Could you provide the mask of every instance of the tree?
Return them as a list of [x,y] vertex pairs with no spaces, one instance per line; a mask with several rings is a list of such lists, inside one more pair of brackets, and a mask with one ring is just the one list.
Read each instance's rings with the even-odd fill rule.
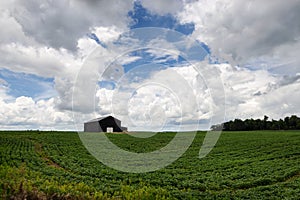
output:
[[289,117],[285,117],[284,120],[286,127],[286,129],[289,129],[290,125],[289,127]]
[[[223,124],[223,130],[230,131],[241,131],[260,130],[300,130],[300,118],[295,115],[293,115],[290,117],[285,117],[283,121],[283,119],[276,120],[272,119],[272,121],[268,121],[269,117],[265,115],[263,119],[264,120],[259,119],[253,120],[255,119],[245,119],[247,120],[235,119],[233,122],[232,120]],[[210,128],[213,130],[219,130],[221,129],[221,125],[215,125]]]
[[267,121],[269,117],[265,115],[263,121],[263,130],[266,130],[267,128]]
[[299,120],[299,119],[296,115],[292,115],[289,120],[290,129],[291,129],[295,130],[297,125],[297,123]]

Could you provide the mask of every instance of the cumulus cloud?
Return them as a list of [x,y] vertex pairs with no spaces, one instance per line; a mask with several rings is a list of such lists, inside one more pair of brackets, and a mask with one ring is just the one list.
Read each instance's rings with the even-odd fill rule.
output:
[[62,49],[60,50],[56,50],[52,48],[42,47],[25,46],[17,43],[11,43],[4,45],[0,45],[0,52],[2,56],[0,63],[1,67],[17,72],[22,72],[36,75],[44,77],[53,77],[60,74],[69,66],[76,67],[76,61],[72,54],[70,54],[66,51]]
[[[35,100],[30,97],[13,97],[8,95],[9,86],[4,79],[1,82],[1,115],[6,116],[6,128],[10,126],[24,125],[42,127],[43,118],[39,117],[39,115],[49,116],[49,120],[44,120],[44,126],[57,124],[58,127],[63,122],[70,124],[70,120],[66,117],[60,116],[65,113],[69,113],[75,107],[75,111],[89,113],[93,110],[86,109],[80,105],[93,105],[85,94],[93,92],[99,87],[92,87],[96,84],[85,83],[87,80],[78,81],[76,77],[86,59],[95,49],[98,46],[96,42],[87,37],[87,33],[95,33],[100,40],[105,43],[109,43],[118,38],[121,33],[126,30],[130,20],[127,18],[127,14],[133,5],[133,1],[120,1],[116,2],[102,1],[94,1],[84,2],[76,0],[72,1],[30,1],[26,2],[20,1],[0,3],[1,17],[0,24],[3,28],[0,32],[1,39],[0,48],[1,57],[0,66],[13,72],[19,72],[54,79],[54,88],[58,95],[45,100]],[[93,81],[89,75],[94,74],[96,82],[104,71],[107,60],[103,59],[101,63],[92,63],[87,79]],[[117,64],[109,68],[103,76],[104,79],[108,80],[123,73],[123,69]],[[119,54],[103,49],[97,52],[108,59]],[[72,95],[74,88],[79,90],[80,96],[72,103]],[[128,57],[127,62],[137,59]],[[47,115],[43,111],[48,106]],[[7,113],[8,108],[11,108],[11,112]],[[25,116],[20,119],[18,115]],[[54,122],[49,124],[48,121]],[[23,100],[24,104],[20,104]],[[107,109],[103,106],[103,110]]]
[[[98,90],[97,95],[100,113],[105,114],[113,114],[117,116],[132,128],[141,130],[146,127],[155,130],[167,129],[170,124],[174,127],[186,129],[187,128],[195,129],[199,124],[201,128],[209,128],[212,123],[210,120],[215,117],[213,124],[223,122],[225,116],[225,120],[230,120],[236,118],[259,118],[265,115],[275,118],[283,117],[290,114],[294,114],[298,107],[297,100],[299,96],[298,88],[300,82],[298,76],[290,76],[282,77],[273,75],[265,70],[260,70],[252,71],[248,69],[230,65],[231,64],[213,64],[205,66],[202,62],[197,65],[203,69],[198,72],[194,65],[187,65],[164,69],[157,71],[147,78],[138,82],[129,82],[126,85],[126,90],[114,89],[114,90],[102,88]],[[222,95],[222,89],[226,96],[226,100],[218,96],[218,94]],[[223,84],[212,84],[219,79]],[[226,114],[223,106],[224,102],[226,105]],[[217,77],[217,69],[220,73]],[[213,92],[217,95],[212,96]]]
[[162,0],[164,1],[158,0],[149,1],[147,0],[140,0],[142,6],[154,13],[159,15],[174,14],[175,14],[180,11],[183,7],[184,2],[181,0]]
[[37,129],[43,127],[46,129],[56,129],[56,125],[58,126],[62,126],[63,129],[74,129],[70,125],[71,119],[69,114],[61,112],[55,109],[54,99],[52,98],[45,100],[35,100],[31,97],[22,96],[15,98],[12,96],[8,95],[9,85],[4,79],[0,79],[0,119],[1,129]]
[[20,25],[16,20],[16,19],[11,16],[7,10],[1,9],[1,5],[0,8],[0,12],[1,10],[0,19],[0,24],[1,28],[0,32],[1,42],[3,44],[17,43],[28,44],[35,44],[36,42],[32,39],[31,38],[26,36],[23,31],[21,26]]
[[0,123],[5,126],[0,128],[19,129],[37,129],[42,128],[50,130],[59,127],[71,130],[75,128],[72,125],[72,119],[70,113],[62,112],[55,109],[54,99],[52,98],[48,100],[40,100],[35,102],[31,97],[26,97],[22,96],[8,102],[0,98],[0,116],[1,120]]
[[[174,67],[160,70],[152,74],[152,76],[138,83],[132,83],[131,87],[136,88],[131,90],[129,94],[120,93],[123,95],[112,96],[113,91],[110,91],[110,98],[125,99],[124,101],[117,101],[110,105],[114,108],[117,103],[124,104],[115,108],[127,109],[123,114],[118,113],[118,109],[116,110],[115,114],[119,114],[120,118],[124,118],[127,123],[137,127],[142,125],[145,127],[151,125],[157,128],[161,126],[167,120],[171,120],[173,127],[178,127],[180,121],[185,128],[190,123],[194,123],[194,129],[196,124],[208,128],[211,124],[209,120],[214,119],[212,123],[221,122],[225,120],[230,120],[236,118],[259,118],[265,115],[275,118],[283,117],[292,114],[297,114],[299,91],[299,76],[276,76],[264,69],[254,71],[244,68],[227,64],[205,64],[205,62],[200,62],[197,64]],[[222,96],[225,92],[226,98],[224,103]],[[128,115],[132,119],[125,119]],[[152,119],[158,119],[157,123]],[[221,84],[216,84],[219,80]],[[226,107],[221,106],[225,103]]]
[[182,22],[190,22],[195,23],[195,30],[193,36],[206,43],[212,50],[214,54],[236,63],[243,64],[248,62],[252,59],[256,59],[260,57],[275,58],[279,58],[277,66],[283,63],[289,66],[296,66],[299,72],[299,59],[295,56],[295,52],[299,52],[300,23],[298,19],[300,18],[300,4],[298,0],[292,0],[287,3],[283,1],[277,0],[271,2],[267,0],[243,1],[233,0],[203,0],[186,4],[184,10],[179,16]]
[[234,67],[228,64],[221,64],[219,66],[222,72],[220,77],[223,79],[226,96],[226,119],[229,120],[236,118],[240,118],[244,119],[249,118],[261,118],[262,116],[267,115],[273,118],[281,118],[293,114],[299,114],[297,100],[299,97],[299,93],[296,88],[299,88],[299,76],[279,76],[272,74],[266,70],[263,69],[254,71],[240,67]]
[[[98,104],[96,110],[102,114],[112,114],[120,118],[128,126],[135,130],[141,130],[145,128],[153,130],[179,129],[186,130],[188,125],[189,130],[193,130],[197,129],[199,125],[203,128],[209,128],[211,118],[215,115],[219,115],[218,106],[226,102],[218,102],[221,98],[212,98],[210,89],[207,85],[207,82],[212,81],[217,78],[215,76],[207,75],[206,78],[211,78],[211,80],[204,80],[195,67],[186,65],[169,68],[158,69],[151,71],[150,75],[141,79],[133,78],[137,76],[143,76],[140,68],[135,71],[131,71],[125,74],[118,83],[119,85],[113,89],[99,88],[96,95]],[[218,85],[219,90],[223,90],[222,86]],[[199,120],[202,120],[202,124],[200,124]],[[212,68],[213,66],[206,66]],[[220,96],[223,95],[221,91]]]
[[126,29],[129,22],[127,15],[128,11],[132,8],[132,1],[128,0],[124,1],[120,0],[112,2],[110,1],[88,1],[70,0],[42,1],[30,0],[25,2],[20,0],[15,2],[10,14],[15,18],[22,28],[25,34],[33,38],[40,43],[57,49],[62,48],[68,49],[74,51],[76,50],[77,42],[78,39],[89,33],[89,29],[98,26],[111,26],[112,24],[119,27],[119,28]]

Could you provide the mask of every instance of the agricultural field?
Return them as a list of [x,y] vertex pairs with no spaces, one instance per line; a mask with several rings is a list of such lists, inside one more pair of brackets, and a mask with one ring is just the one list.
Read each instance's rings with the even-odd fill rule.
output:
[[[77,133],[73,132],[9,131],[1,131],[0,136],[0,199],[134,199],[299,199],[300,189],[300,131],[262,131],[240,132],[223,132],[214,149],[204,159],[199,159],[199,151],[206,132],[198,132],[196,137],[192,144],[182,157],[167,167],[154,172],[144,173],[125,173],[110,168],[97,161],[84,147]],[[136,152],[149,152],[163,147],[173,138],[175,133],[159,133],[150,138],[138,138],[123,134],[109,134],[110,140],[125,150]]]

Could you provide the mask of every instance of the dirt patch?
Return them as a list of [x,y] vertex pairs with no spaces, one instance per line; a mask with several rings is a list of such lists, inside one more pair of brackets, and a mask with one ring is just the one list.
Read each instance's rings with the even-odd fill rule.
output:
[[130,134],[127,132],[105,132],[105,134]]
[[289,182],[293,181],[298,178],[300,177],[300,172],[298,172],[294,175],[293,175],[290,177],[284,180],[284,182]]
[[43,152],[42,144],[38,143],[35,143],[34,147],[35,151],[42,159],[43,160],[47,163],[47,165],[55,168],[64,170],[64,168],[60,166],[60,165],[56,163],[48,157],[44,151]]

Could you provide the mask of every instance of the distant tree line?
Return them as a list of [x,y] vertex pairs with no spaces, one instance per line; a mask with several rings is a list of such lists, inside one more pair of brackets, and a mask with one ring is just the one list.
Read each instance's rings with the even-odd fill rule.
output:
[[268,116],[264,116],[264,120],[258,119],[248,119],[244,120],[238,119],[232,120],[228,122],[223,123],[223,124],[214,125],[210,128],[213,130],[235,131],[241,131],[262,130],[300,130],[300,118],[295,115],[290,116],[292,117],[286,117],[283,119],[275,120],[273,119],[270,121]]

